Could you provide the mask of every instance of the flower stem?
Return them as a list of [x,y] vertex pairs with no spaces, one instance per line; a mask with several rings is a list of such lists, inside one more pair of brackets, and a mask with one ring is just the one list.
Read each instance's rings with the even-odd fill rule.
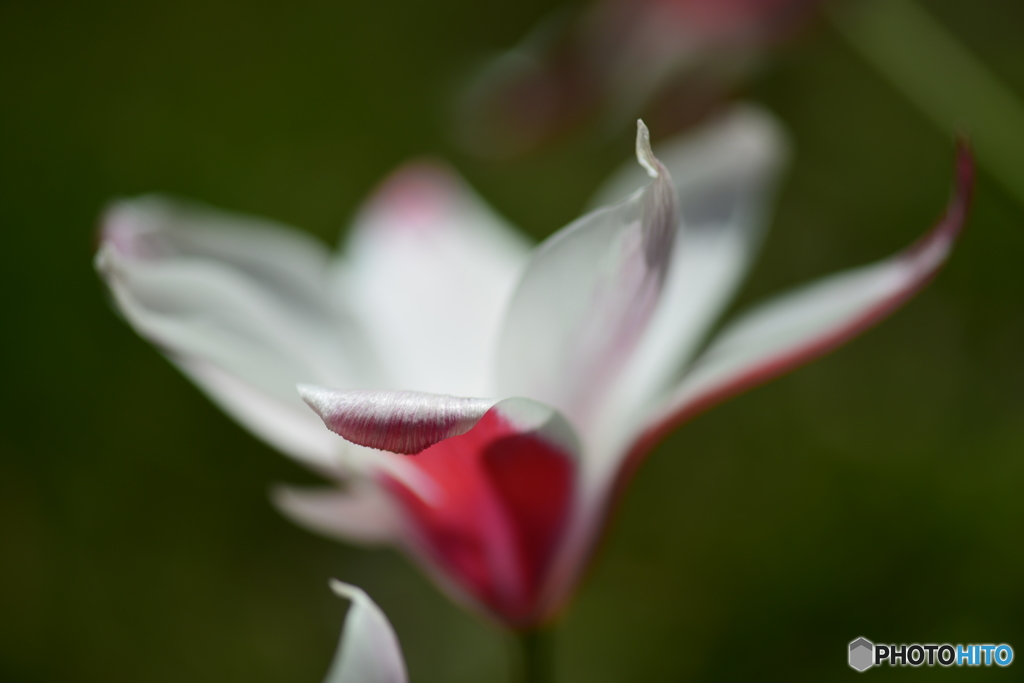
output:
[[862,3],[850,3],[828,13],[832,23],[855,50],[946,133],[968,133],[979,162],[1017,200],[1024,204],[1024,103],[979,59],[939,22],[913,0],[872,0]]
[[554,683],[554,663],[551,630],[533,629],[522,632],[518,635],[521,655],[521,683]]

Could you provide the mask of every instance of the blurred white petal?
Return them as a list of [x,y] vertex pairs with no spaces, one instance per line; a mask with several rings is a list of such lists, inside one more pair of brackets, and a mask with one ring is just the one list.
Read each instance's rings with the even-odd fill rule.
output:
[[324,683],[406,683],[408,679],[405,664],[396,634],[384,614],[365,592],[357,587],[333,579],[330,584],[335,593],[351,601],[336,655]]
[[[490,395],[493,352],[503,311],[530,249],[524,239],[491,211],[459,178],[442,166],[422,163],[402,168],[383,184],[359,215],[345,251],[346,268],[338,283],[338,292],[356,313],[389,372],[388,388],[471,396]],[[330,382],[317,382],[329,386],[340,386]]]
[[273,492],[273,500],[279,509],[299,524],[319,533],[342,540],[371,544],[403,541],[402,521],[392,499],[374,483],[354,478],[345,484],[344,490],[333,488],[301,488],[289,486],[277,486]]
[[[350,317],[327,296],[329,272],[328,252],[314,240],[286,227],[153,197],[115,203],[103,217],[103,242],[95,260],[121,311],[137,331],[166,352],[225,409],[247,425],[270,419],[257,433],[288,453],[305,458],[323,455],[322,439],[308,435],[309,419],[296,417],[303,406],[294,391],[296,381],[327,383],[336,386],[364,385],[378,381],[375,363]],[[290,443],[289,434],[299,434],[297,442]],[[271,417],[279,408],[284,414]]]

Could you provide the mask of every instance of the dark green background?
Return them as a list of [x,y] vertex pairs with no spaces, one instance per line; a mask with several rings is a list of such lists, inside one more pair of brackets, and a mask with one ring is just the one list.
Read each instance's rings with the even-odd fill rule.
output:
[[[414,683],[507,680],[510,638],[450,604],[407,561],[392,551],[353,549],[312,535],[281,519],[266,500],[271,483],[315,480],[228,420],[113,313],[91,265],[97,215],[110,198],[159,189],[296,224],[332,242],[374,182],[407,157],[431,153],[448,157],[497,209],[539,239],[574,218],[602,177],[632,153],[629,131],[601,148],[573,147],[507,166],[468,160],[448,143],[443,106],[459,78],[482,54],[511,45],[554,5],[546,0],[488,3],[466,0],[289,3],[197,0],[169,3],[6,1],[0,7],[0,189],[3,405],[0,442],[0,681],[16,683],[229,681],[319,683],[330,660],[345,607],[325,585],[332,576],[362,585],[383,606],[399,632]],[[877,642],[1009,642],[1020,658],[1009,670],[872,670],[871,679],[1010,680],[1024,665],[1024,210],[982,173],[968,231],[939,280],[898,315],[830,357],[702,416],[660,445],[633,483],[582,591],[556,633],[560,681],[850,680],[845,645],[861,634]],[[747,302],[824,273],[884,256],[912,241],[938,216],[951,179],[952,143],[823,25],[777,56],[747,93],[775,110],[792,131],[796,153],[765,250],[741,298]],[[1019,93],[1024,93],[1024,9],[1017,0],[935,0],[925,3]]]

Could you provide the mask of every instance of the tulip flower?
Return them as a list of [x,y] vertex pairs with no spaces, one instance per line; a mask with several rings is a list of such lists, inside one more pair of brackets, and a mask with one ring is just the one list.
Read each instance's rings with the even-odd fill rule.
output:
[[337,652],[326,677],[324,683],[406,683],[408,679],[404,660],[397,638],[391,625],[382,611],[362,589],[333,579],[330,584],[333,591],[350,602]]
[[829,276],[752,308],[708,337],[752,260],[786,153],[785,139],[771,116],[757,109],[739,106],[689,137],[652,152],[641,123],[635,165],[611,180],[594,209],[531,250],[453,176],[437,166],[413,165],[389,179],[356,219],[344,254],[333,258],[311,239],[288,229],[146,197],[116,204],[106,213],[97,263],[121,311],[138,332],[155,343],[216,402],[262,438],[342,484],[339,488],[279,490],[275,500],[294,519],[337,538],[401,546],[455,597],[515,629],[531,629],[556,615],[578,583],[611,508],[633,470],[664,434],[711,405],[808,361],[849,339],[893,311],[927,283],[945,260],[965,219],[973,172],[968,153],[959,151],[954,197],[939,224],[907,249],[879,262]]
[[457,137],[470,151],[485,156],[512,156],[529,152],[581,126],[599,126],[614,132],[644,110],[662,135],[695,122],[760,65],[762,55],[808,19],[820,0],[596,0],[577,13],[561,12],[529,35],[515,48],[485,63],[466,85],[456,102]]

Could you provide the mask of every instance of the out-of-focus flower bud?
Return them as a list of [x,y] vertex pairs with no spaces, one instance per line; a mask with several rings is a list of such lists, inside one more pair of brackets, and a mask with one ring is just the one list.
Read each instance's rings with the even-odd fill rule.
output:
[[468,83],[455,104],[455,130],[460,143],[472,153],[487,157],[507,157],[525,154],[580,128],[596,128],[598,133],[617,132],[642,112],[653,128],[667,135],[703,117],[755,68],[765,50],[781,41],[806,20],[820,0],[599,0],[577,14],[558,14],[539,27],[518,46],[485,64]]

